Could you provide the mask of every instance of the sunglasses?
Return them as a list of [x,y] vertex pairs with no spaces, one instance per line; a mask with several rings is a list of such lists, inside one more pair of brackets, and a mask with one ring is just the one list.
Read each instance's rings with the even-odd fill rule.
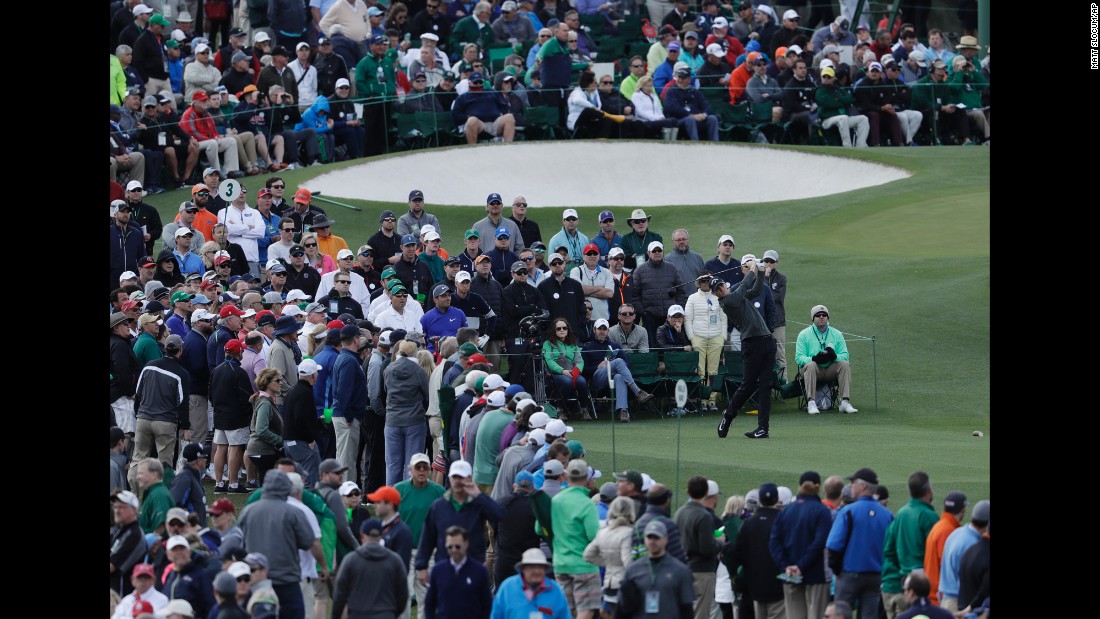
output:
[[346,496],[361,496],[361,492],[359,491],[352,491]]
[[512,204],[513,207],[521,207],[526,208],[529,204],[525,202],[517,202]]
[[222,268],[230,268],[233,266],[229,263],[228,262],[217,265],[217,268],[221,269]]
[[397,220],[394,218],[385,218],[381,221],[386,222],[394,222]]
[[663,249],[659,248],[654,248],[656,249],[651,250],[650,249],[651,253],[663,253]]
[[274,184],[269,188],[274,189],[281,189],[285,188],[285,184]]
[[612,257],[609,257],[609,260],[623,260],[626,258],[623,256],[616,256]]
[[598,256],[599,254],[600,253],[596,252],[591,251],[584,254],[586,256]]
[[350,284],[351,282],[351,280],[335,280],[334,283],[337,284]]
[[611,85],[614,83],[610,81],[602,81],[601,80],[600,85]]
[[199,191],[201,192],[196,193],[197,196],[208,197],[211,195],[209,192],[203,191]]
[[519,270],[513,271],[514,274],[518,276],[526,276],[529,272],[525,269],[521,269]]
[[[313,247],[317,247],[319,245],[316,243],[307,243],[302,245],[307,248]],[[319,228],[314,228],[317,229]]]
[[359,254],[360,256],[367,257],[371,257],[373,256],[372,252],[368,252],[370,251],[366,252],[363,252]]
[[631,68],[644,68],[644,65],[640,64],[636,64],[638,65],[631,65]]
[[138,187],[130,190],[128,191],[132,192],[142,192],[144,188]]
[[197,214],[199,211],[199,209],[186,209],[185,212],[189,214]]
[[578,220],[578,218],[576,217],[569,217],[564,219],[567,221],[574,222]]
[[619,315],[622,316],[633,316],[636,314],[633,312],[619,312]]
[[292,232],[296,232],[298,230],[297,229],[292,227],[290,228],[281,228],[282,231]]
[[271,382],[278,383],[282,383],[284,379],[280,378],[276,378],[271,380]]
[[534,260],[534,257],[532,256],[529,257],[521,258],[522,261],[529,262]]
[[292,257],[302,257],[305,255],[304,252],[293,252],[289,254]]
[[237,583],[241,582],[250,582],[251,578],[250,575],[242,575],[236,578]]
[[770,264],[776,263],[775,262],[775,260],[769,259],[764,259],[763,262]]
[[814,313],[814,318],[821,317],[828,317],[828,314],[824,312],[819,312],[815,314]]
[[555,328],[556,331],[568,331],[568,327],[566,326],[560,326]]

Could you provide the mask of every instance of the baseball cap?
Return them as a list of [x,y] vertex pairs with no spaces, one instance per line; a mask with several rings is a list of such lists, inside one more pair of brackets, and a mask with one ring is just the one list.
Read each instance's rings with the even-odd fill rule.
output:
[[716,43],[712,43],[706,47],[706,52],[711,55],[719,57],[724,57],[726,54],[726,52],[720,44]]
[[634,484],[637,490],[641,491],[643,484],[643,480],[641,472],[634,470],[626,470],[620,473],[613,473],[613,477],[618,481],[626,480]]
[[339,461],[334,458],[329,458],[323,461],[322,461],[319,467],[319,471],[321,474],[330,473],[337,473],[347,471],[348,467],[342,465]]
[[155,573],[154,566],[148,563],[140,563],[134,566],[132,573],[133,576],[144,576],[155,577]]
[[[411,201],[419,199],[422,200],[424,199],[424,195],[423,191],[418,189],[414,189],[409,193],[408,201]],[[390,212],[390,213],[392,217],[392,212]]]
[[312,359],[307,358],[302,361],[298,368],[298,376],[310,376],[318,372],[320,366]]
[[307,204],[311,201],[312,195],[311,191],[306,188],[302,187],[295,192],[294,197],[294,201],[302,203]]
[[373,503],[382,502],[382,501],[396,505],[400,504],[401,498],[399,492],[394,488],[390,486],[381,486],[374,492],[367,495],[367,499]]
[[778,262],[779,258],[778,253],[774,250],[768,250],[764,252],[763,257],[764,261],[769,259]]
[[380,537],[383,533],[383,522],[378,518],[371,518],[364,520],[359,529],[360,534],[368,535],[374,537]]
[[111,502],[121,502],[136,509],[139,507],[139,502],[137,496],[132,492],[124,490],[111,495]]
[[582,254],[586,254],[590,252],[590,251],[594,251],[598,254],[600,251],[599,247],[595,243],[590,243],[585,245],[582,251]]
[[597,319],[594,323],[594,329],[605,328],[609,328],[609,324],[608,320],[600,318],[602,319]]
[[431,464],[431,459],[424,452],[418,452],[414,454],[410,460],[410,466],[414,466],[421,463]]
[[258,552],[250,552],[245,557],[243,562],[251,566],[257,566],[265,568],[268,568],[270,564],[265,554]]
[[625,251],[620,248],[622,247],[614,247],[609,250],[608,255],[609,258],[617,256],[625,256]]
[[559,254],[555,252],[555,253],[551,254],[547,260],[547,264],[552,265],[559,262],[564,262],[564,258]]
[[678,304],[674,304],[669,307],[667,312],[667,316],[670,317],[677,315],[684,315],[684,311],[683,307]]
[[720,492],[720,488],[718,484],[713,480],[708,480],[707,483],[708,484],[707,497],[718,495]]
[[209,458],[209,452],[205,451],[204,447],[202,443],[189,443],[183,450],[183,457],[186,462],[192,463],[202,458]]
[[[171,550],[178,547],[188,547],[189,544],[186,538],[180,535],[174,535],[169,537],[167,541],[165,546],[167,550]],[[171,520],[170,516],[167,520]]]
[[411,234],[407,234],[401,237],[401,242],[402,246],[413,245],[418,243],[417,237]]
[[438,297],[445,294],[450,293],[450,289],[447,285],[443,284],[438,284],[433,288],[432,293],[432,298]]
[[815,471],[805,471],[800,477],[799,481],[799,485],[800,485],[808,481],[817,484],[821,485],[821,479],[820,474]]
[[159,617],[167,617],[176,614],[182,615],[188,618],[194,618],[195,616],[193,608],[190,602],[184,599],[177,598],[169,601],[167,605],[155,613]]
[[603,210],[599,215],[599,222],[603,223],[604,222],[610,220],[614,221],[614,216],[611,210]]
[[[486,204],[489,204],[495,201],[503,202],[500,193],[490,193],[486,199]],[[480,80],[481,76],[479,72],[475,72],[468,78],[472,81],[476,78]]]
[[480,232],[477,230],[472,228],[466,230],[464,234],[464,239],[476,238],[480,239]]
[[578,214],[576,210],[572,208],[568,208],[563,211],[562,220],[566,219],[570,217],[579,218]]
[[776,504],[779,498],[778,488],[776,484],[772,482],[765,482],[759,487],[758,500],[760,505],[765,506],[771,506]]
[[728,20],[722,16],[718,16],[713,20],[712,24],[712,28],[728,28],[729,24]]
[[570,480],[587,480],[590,468],[585,460],[579,458],[571,460],[565,470]]
[[503,226],[499,226],[494,233],[494,238],[499,239],[503,238],[510,239],[511,235],[507,227]]
[[213,515],[220,515],[226,513],[235,513],[235,506],[228,498],[219,498],[207,509],[207,513]]
[[878,484],[879,480],[876,473],[871,468],[861,468],[852,475],[846,478],[853,481],[859,479],[872,484]]
[[664,538],[668,536],[667,528],[664,523],[659,520],[652,520],[646,525],[644,532],[645,537],[653,537]]
[[831,67],[824,67],[820,73],[822,77],[826,76],[835,77],[835,70]]
[[953,491],[948,493],[944,500],[944,506],[945,510],[954,512],[966,507],[967,503],[967,498],[965,494],[959,491]]
[[532,414],[529,420],[529,424],[532,428],[539,429],[545,428],[546,425],[550,422],[550,418],[548,414],[542,411],[540,411]]
[[971,514],[971,520],[974,521],[974,520],[986,522],[990,520],[990,500],[982,500],[976,503]]
[[456,476],[461,477],[470,477],[472,474],[472,469],[470,464],[464,460],[457,460],[451,464],[448,477],[452,477]]
[[648,246],[647,251],[652,252],[653,250],[658,248],[663,250],[663,244],[659,241],[652,241]]
[[918,66],[923,68],[927,66],[927,61],[924,53],[919,50],[914,50],[909,53],[908,58],[913,60]]
[[555,477],[561,475],[565,469],[559,460],[555,459],[549,459],[544,462],[543,469],[544,475],[548,477],[554,476]]
[[751,261],[755,262],[756,258],[754,254],[749,253],[744,255],[741,259],[741,265],[744,266],[748,264]]

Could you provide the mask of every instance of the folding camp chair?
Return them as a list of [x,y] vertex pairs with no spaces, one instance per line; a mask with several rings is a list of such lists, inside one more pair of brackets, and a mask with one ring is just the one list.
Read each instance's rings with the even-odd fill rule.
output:
[[655,403],[661,399],[663,380],[658,372],[659,352],[647,352],[645,353],[627,353],[627,362],[635,381],[640,387],[653,394],[654,398],[644,404],[635,405],[654,413],[659,417],[663,416],[661,412],[662,408]]
[[[697,375],[699,356],[699,351],[682,351],[666,350],[664,354],[665,369],[666,373],[664,380],[668,390],[674,389],[676,384],[679,380],[684,380],[688,386],[688,399],[699,397],[702,379]],[[700,416],[705,411],[698,410]]]

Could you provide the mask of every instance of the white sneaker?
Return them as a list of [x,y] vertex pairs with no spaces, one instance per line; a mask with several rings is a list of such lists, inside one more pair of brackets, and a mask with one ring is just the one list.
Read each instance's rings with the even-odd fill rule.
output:
[[816,415],[820,413],[816,403],[813,399],[807,402],[807,410],[808,414],[812,415]]
[[839,411],[847,414],[856,413],[859,411],[853,407],[847,399],[841,400],[841,401],[839,408]]

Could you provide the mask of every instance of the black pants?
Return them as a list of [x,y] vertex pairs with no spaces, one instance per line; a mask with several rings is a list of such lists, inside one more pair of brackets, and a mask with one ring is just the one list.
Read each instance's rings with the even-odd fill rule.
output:
[[509,369],[507,381],[512,384],[522,384],[526,392],[534,394],[534,378],[531,358],[525,341],[517,345],[514,337],[505,339]]
[[[308,165],[319,158],[319,148],[315,131],[310,128],[299,130],[287,130],[280,133],[284,138],[284,163],[299,163],[303,165]],[[304,160],[299,156],[299,146],[305,146],[306,157]]]
[[730,400],[725,416],[732,417],[754,392],[759,389],[758,402],[759,406],[758,427],[768,430],[771,405],[771,384],[776,352],[776,343],[771,334],[741,339],[743,362],[743,381]]
[[274,467],[274,465],[279,456],[273,454],[268,455],[249,455],[248,457],[252,462],[256,470],[258,483],[262,486],[266,472]]
[[360,447],[363,451],[361,457],[357,455],[357,460],[361,474],[358,478],[365,479],[362,488],[364,493],[373,492],[379,487],[384,486],[386,481],[385,440],[384,434],[385,417],[368,411],[364,416],[361,425],[361,434]]
[[388,152],[388,144],[387,125],[389,121],[391,106],[380,99],[374,98],[366,100],[363,110],[363,126],[365,130],[365,141],[363,153],[367,156],[373,156]]
[[575,122],[575,126],[579,134],[586,135],[593,134],[599,138],[606,139],[610,137],[613,128],[615,124],[612,120],[605,118],[600,110],[592,108],[584,108]]
[[563,128],[567,127],[567,95],[564,89],[560,88],[555,88],[544,85],[544,89],[541,93],[544,105],[558,108],[558,117],[559,115],[558,125]]
[[648,333],[649,345],[651,349],[656,349],[659,345],[656,338],[657,329],[667,320],[665,314],[656,314],[644,313],[642,325]]
[[793,113],[789,118],[788,131],[795,143],[808,144],[811,138],[813,128],[810,121],[811,112],[807,111]]
[[875,110],[877,111],[865,111],[862,113],[868,117],[869,125],[868,146],[882,146],[882,137],[888,137],[893,146],[904,146],[905,140],[900,121],[896,114],[891,114]]

